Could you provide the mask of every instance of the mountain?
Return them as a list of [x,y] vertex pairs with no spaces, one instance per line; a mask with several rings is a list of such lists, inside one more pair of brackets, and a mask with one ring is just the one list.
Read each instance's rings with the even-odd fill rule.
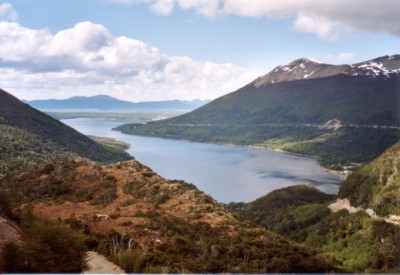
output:
[[24,168],[29,165],[56,160],[63,160],[78,156],[83,156],[97,161],[104,162],[127,160],[132,158],[125,152],[102,145],[64,124],[39,111],[20,101],[16,98],[1,89],[0,92],[0,174]]
[[352,164],[369,162],[400,139],[400,55],[393,55],[351,65],[334,65],[322,64],[303,58],[277,68],[236,91],[221,97],[189,113],[173,118],[144,125],[126,125],[116,128],[126,133],[192,140],[205,142],[228,143],[264,146],[302,154],[318,156],[322,164],[331,168],[339,169]]
[[400,216],[400,142],[399,142],[390,148],[383,154],[369,164],[361,168],[347,177],[340,188],[339,194],[339,198],[348,199],[353,207],[361,207],[365,209],[370,208],[376,213],[381,216],[397,215]]
[[398,273],[400,269],[400,257],[398,252],[400,248],[400,227],[377,217],[371,217],[364,211],[349,211],[344,209],[335,212],[330,209],[334,196],[321,193],[315,188],[304,186],[294,186],[274,191],[250,203],[231,203],[228,207],[238,210],[237,213],[243,218],[249,219],[259,225],[301,244],[323,251],[327,257],[333,257],[337,267],[346,273]]
[[[194,185],[181,181],[164,179],[145,166],[136,161],[129,161],[103,166],[83,158],[68,161],[41,165],[29,168],[22,172],[9,174],[0,179],[0,189],[13,194],[13,206],[24,220],[37,217],[46,218],[75,230],[78,235],[86,241],[87,249],[96,250],[102,253],[129,273],[296,273],[315,273],[338,271],[326,257],[317,251],[292,242],[276,234],[238,218],[215,200],[198,190]],[[42,249],[46,256],[50,249]]]
[[384,56],[372,60],[354,64],[352,65],[337,65],[323,64],[313,60],[302,58],[294,61],[286,65],[277,67],[269,73],[253,81],[251,85],[258,87],[276,83],[306,79],[314,79],[330,77],[340,74],[354,76],[369,76],[373,78],[383,76],[389,79],[391,75],[400,73],[400,55],[393,55],[391,56]]
[[70,110],[68,109],[77,110],[83,109],[88,110],[94,110],[105,111],[110,110],[139,111],[144,109],[179,110],[193,110],[209,102],[207,101],[196,100],[188,101],[174,100],[166,101],[144,102],[135,103],[121,100],[105,95],[98,95],[96,96],[88,97],[80,96],[72,97],[68,99],[58,100],[55,99],[24,101],[28,104],[37,109],[44,110]]

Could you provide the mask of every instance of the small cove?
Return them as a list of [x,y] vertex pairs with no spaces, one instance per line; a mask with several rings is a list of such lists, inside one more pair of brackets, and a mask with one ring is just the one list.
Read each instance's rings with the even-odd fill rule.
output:
[[139,161],[148,166],[157,173],[166,178],[183,180],[195,184],[198,188],[221,202],[240,201],[249,202],[277,189],[296,184],[305,184],[312,185],[327,193],[337,193],[342,177],[330,173],[320,168],[317,162],[314,158],[300,156],[263,149],[248,147],[210,144],[128,135],[115,131],[110,130],[121,124],[141,121],[101,118],[75,118],[61,120],[66,124],[87,135],[92,135],[115,138],[127,142],[132,146],[127,151]]

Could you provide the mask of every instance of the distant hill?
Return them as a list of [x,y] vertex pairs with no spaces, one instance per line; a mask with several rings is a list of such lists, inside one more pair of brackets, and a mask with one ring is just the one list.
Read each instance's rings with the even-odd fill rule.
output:
[[[164,179],[137,161],[130,161],[103,166],[85,159],[80,158],[66,162],[47,164],[30,168],[20,173],[9,174],[0,180],[0,189],[14,194],[14,207],[20,209],[29,202],[34,215],[56,221],[72,228],[84,235],[88,249],[100,251],[129,273],[303,273],[321,273],[338,271],[324,255],[313,249],[305,247],[238,218],[209,196],[198,190],[194,185],[181,181]],[[48,254],[49,249],[42,249]]]
[[396,215],[400,215],[400,141],[383,154],[369,164],[363,167],[354,173],[351,174],[343,183],[339,192],[339,198],[348,198],[352,206],[360,206],[365,209],[370,208],[372,209],[381,216]]
[[127,160],[133,158],[128,154],[119,150],[104,146],[64,124],[39,111],[20,101],[16,98],[4,91],[0,89],[0,174],[21,169],[29,165],[56,160],[61,160],[79,156],[83,156],[97,161],[104,162]]
[[342,65],[338,66],[318,63],[304,58],[276,68],[269,73],[257,79],[240,89],[217,99],[189,113],[173,118],[144,125],[126,125],[117,128],[123,132],[142,135],[150,135],[207,142],[228,143],[265,146],[302,154],[318,156],[323,164],[332,168],[340,168],[341,166],[370,161],[400,139],[400,55],[392,55],[352,65]]
[[120,100],[106,95],[100,95],[89,97],[80,96],[72,97],[68,99],[58,100],[55,99],[24,101],[36,109],[45,110],[90,110],[105,111],[114,110],[133,111],[131,112],[149,109],[172,110],[193,110],[209,102],[209,101],[194,100],[190,101],[174,100],[165,101],[143,102],[134,103],[132,102]]

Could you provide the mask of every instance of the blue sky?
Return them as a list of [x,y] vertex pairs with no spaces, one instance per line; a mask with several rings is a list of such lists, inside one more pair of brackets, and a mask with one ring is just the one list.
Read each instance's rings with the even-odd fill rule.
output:
[[106,94],[123,99],[134,101],[176,99],[212,99],[237,89],[277,66],[301,57],[306,57],[333,64],[354,63],[389,54],[399,54],[400,42],[400,23],[397,17],[400,9],[400,1],[393,0],[213,0],[13,0],[0,3],[0,71],[0,87],[22,99],[63,98],[78,95]]

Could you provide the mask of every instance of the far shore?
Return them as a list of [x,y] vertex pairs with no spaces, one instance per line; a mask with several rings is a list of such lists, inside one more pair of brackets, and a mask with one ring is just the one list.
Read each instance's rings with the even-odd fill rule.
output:
[[[228,146],[239,147],[246,147],[265,150],[268,150],[280,153],[303,157],[310,158],[317,160],[318,166],[323,170],[327,172],[332,174],[341,176],[343,181],[347,176],[344,172],[336,170],[331,169],[323,166],[318,162],[319,158],[319,157],[313,155],[309,155],[297,153],[295,153],[276,148],[257,145],[242,145],[230,143],[205,142],[180,138],[164,137],[159,136],[143,135],[136,135],[139,136],[143,136],[153,138],[159,138],[173,140],[188,142],[198,143],[211,144]],[[125,133],[115,128],[111,130],[122,132],[121,133],[128,135],[132,135],[133,134]]]

